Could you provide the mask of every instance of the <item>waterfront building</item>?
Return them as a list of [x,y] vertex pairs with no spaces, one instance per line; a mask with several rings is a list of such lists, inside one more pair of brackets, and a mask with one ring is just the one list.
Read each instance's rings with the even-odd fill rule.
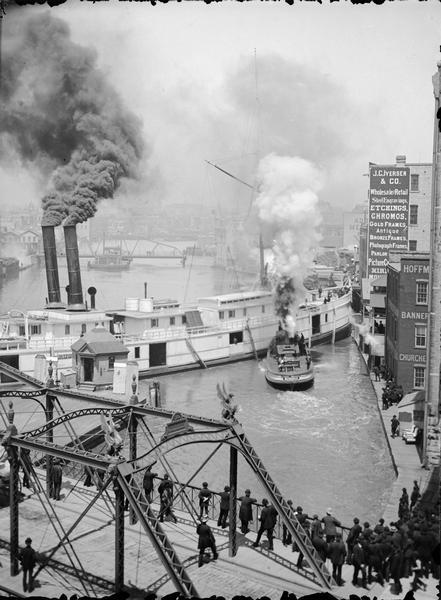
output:
[[352,248],[356,247],[359,248],[360,244],[360,230],[361,226],[367,223],[368,209],[367,203],[360,203],[353,208],[352,211],[344,212],[343,215],[343,246],[346,248]]
[[429,253],[403,252],[390,252],[387,279],[386,316],[385,360],[397,384],[402,385],[405,393],[416,390],[424,390],[426,385],[426,354],[429,287]]

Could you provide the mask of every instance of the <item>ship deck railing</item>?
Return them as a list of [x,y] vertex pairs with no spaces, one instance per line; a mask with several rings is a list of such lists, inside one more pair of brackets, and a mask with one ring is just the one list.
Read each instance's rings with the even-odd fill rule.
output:
[[154,328],[146,330],[141,334],[114,334],[117,338],[124,342],[131,342],[151,340],[165,340],[191,337],[208,333],[220,333],[244,329],[247,324],[252,327],[277,324],[278,318],[272,315],[244,317],[239,319],[231,319],[211,325],[200,326],[184,328],[185,327],[169,328]]

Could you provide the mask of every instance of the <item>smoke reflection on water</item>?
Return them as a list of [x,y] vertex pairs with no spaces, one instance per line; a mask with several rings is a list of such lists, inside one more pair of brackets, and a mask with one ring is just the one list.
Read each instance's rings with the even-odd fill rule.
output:
[[[363,376],[358,351],[350,339],[334,345],[320,347],[320,351],[312,350],[316,368],[315,387],[303,392],[280,392],[269,387],[265,380],[261,362],[247,361],[236,364],[164,377],[160,379],[164,405],[169,408],[213,418],[219,418],[220,403],[216,395],[216,382],[223,382],[235,394],[234,399],[240,406],[239,419],[265,466],[283,494],[303,506],[306,511],[323,513],[328,506],[332,507],[337,517],[349,524],[355,515],[373,520],[379,517],[392,485],[394,475],[378,415],[374,393],[368,379]],[[196,477],[194,484],[199,485],[206,479],[212,488],[220,490],[228,481],[228,451],[224,448]],[[214,449],[213,445],[202,444],[179,450],[179,457],[173,459],[187,477]],[[239,491],[249,487],[260,500],[264,491],[241,458],[239,464]],[[140,381],[140,394],[146,393],[147,382]]]

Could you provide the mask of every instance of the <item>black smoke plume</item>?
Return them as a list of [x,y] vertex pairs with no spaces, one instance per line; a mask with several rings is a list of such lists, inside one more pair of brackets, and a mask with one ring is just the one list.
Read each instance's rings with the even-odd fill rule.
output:
[[291,310],[295,300],[295,289],[293,279],[288,276],[282,276],[277,282],[275,289],[275,296],[274,300],[275,308],[275,312],[277,316],[281,317],[284,326],[288,326],[287,317],[291,314]]
[[1,95],[2,109],[0,120],[0,152],[4,154],[12,148],[25,165],[35,165],[50,181],[49,189],[42,201],[43,211],[43,224],[59,225],[65,218],[71,224],[84,221],[95,214],[100,199],[111,198],[124,177],[136,177],[138,164],[143,152],[141,136],[141,124],[135,116],[125,109],[116,91],[108,84],[96,65],[96,51],[75,44],[70,38],[70,30],[65,22],[46,13],[24,17],[22,13],[11,21],[5,33]]

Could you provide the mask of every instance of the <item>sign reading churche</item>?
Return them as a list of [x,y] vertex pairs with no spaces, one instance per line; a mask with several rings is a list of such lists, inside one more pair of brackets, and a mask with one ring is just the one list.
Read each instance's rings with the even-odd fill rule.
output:
[[368,240],[368,277],[374,278],[387,273],[388,255],[389,250],[408,250],[409,190],[410,168],[401,166],[371,165],[370,172],[369,217]]

